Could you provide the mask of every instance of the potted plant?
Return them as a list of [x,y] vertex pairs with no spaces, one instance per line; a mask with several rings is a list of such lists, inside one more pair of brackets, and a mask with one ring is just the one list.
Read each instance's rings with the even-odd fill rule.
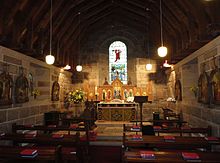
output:
[[198,87],[196,86],[192,86],[191,88],[190,86],[190,91],[192,91],[193,92],[195,97],[197,97],[198,89]]
[[85,94],[82,90],[74,90],[76,91],[71,91],[67,93],[64,99],[64,107],[67,108],[68,108],[71,103],[78,104],[84,102]]
[[32,94],[34,98],[35,100],[37,96],[40,95],[40,91],[38,89],[34,89],[32,93]]

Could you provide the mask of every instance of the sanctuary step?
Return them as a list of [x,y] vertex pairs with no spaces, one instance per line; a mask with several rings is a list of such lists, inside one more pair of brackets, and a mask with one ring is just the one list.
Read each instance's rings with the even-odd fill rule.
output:
[[98,120],[94,123],[97,125],[97,135],[100,136],[105,136],[110,137],[112,138],[116,136],[117,138],[117,136],[122,137],[123,135],[123,124],[133,124],[127,121],[108,121]]

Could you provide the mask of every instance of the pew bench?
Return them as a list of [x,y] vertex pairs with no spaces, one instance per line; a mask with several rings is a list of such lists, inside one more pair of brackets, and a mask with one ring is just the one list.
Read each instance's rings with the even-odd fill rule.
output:
[[[123,163],[127,163],[148,162],[167,163],[175,163],[194,162],[204,162],[208,163],[219,162],[220,158],[220,152],[198,152],[186,151],[182,152],[178,151],[152,151],[152,153],[154,157],[151,157],[151,159],[147,159],[141,156],[141,151],[143,154],[143,148],[142,150],[132,151],[125,151],[122,156]],[[185,153],[192,153],[197,155],[198,157],[198,159],[187,159],[182,156]]]
[[[209,136],[209,138],[212,134],[212,130],[211,126],[209,126],[205,128],[200,128],[184,126],[180,128],[174,127],[167,127],[165,128],[161,126],[153,126],[154,131],[159,137],[160,135],[160,133],[173,134],[179,134],[179,136],[185,136],[187,133],[187,136],[192,136],[194,134],[200,134],[204,136]],[[142,127],[138,125],[129,125],[123,124],[123,131],[126,132],[142,132]]]
[[[0,146],[0,161],[5,162],[21,162],[28,161],[26,162],[43,161],[52,161],[56,163],[61,163],[61,146],[53,147],[30,147],[12,146]],[[28,149],[29,151],[30,149],[37,150],[37,154],[36,156],[32,158],[32,155],[26,156],[27,155],[22,155],[21,152]]]
[[[218,137],[216,141],[208,140],[207,141],[206,137],[193,137],[167,136],[155,136],[139,135],[135,135],[137,134],[126,136],[124,132],[123,137],[123,145],[124,147],[133,148],[131,147],[137,148],[139,147],[153,149],[153,148],[162,149],[171,149],[190,150],[197,150],[201,148],[203,149],[210,150],[212,149],[212,146],[216,145],[220,145],[220,140]],[[171,137],[171,139],[167,139],[167,137]]]

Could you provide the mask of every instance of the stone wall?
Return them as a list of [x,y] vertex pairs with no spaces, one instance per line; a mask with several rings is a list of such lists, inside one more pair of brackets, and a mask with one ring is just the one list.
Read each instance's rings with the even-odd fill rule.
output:
[[176,73],[174,74],[170,72],[170,76],[174,75],[175,76],[168,84],[169,89],[174,92],[174,87],[170,87],[176,82],[172,80],[178,79],[181,81],[182,87],[182,101],[178,101],[175,103],[168,103],[168,106],[177,112],[182,114],[184,119],[191,125],[195,127],[205,127],[209,125],[212,126],[213,136],[220,136],[220,105],[198,103],[198,98],[197,94],[191,91],[190,88],[197,87],[199,75],[201,74],[203,67],[202,65],[205,63],[205,70],[209,75],[214,66],[213,61],[213,57],[215,57],[215,62],[218,67],[220,67],[219,61],[220,59],[220,37],[218,37],[206,45],[183,60],[174,66],[174,70],[171,71]]
[[[13,80],[13,89],[15,86],[15,82],[20,73],[19,71],[20,67],[24,67],[24,73],[26,78],[30,81],[29,75],[32,74],[33,78],[33,85],[34,89],[38,89],[40,91],[40,95],[34,100],[29,88],[29,101],[24,103],[18,104],[15,103],[14,96],[13,99],[13,104],[8,106],[2,106],[0,109],[0,126],[1,130],[9,132],[11,131],[11,123],[26,124],[43,124],[43,116],[45,112],[53,111],[62,108],[62,103],[65,93],[72,89],[71,76],[72,74],[68,72],[62,72],[59,68],[52,66],[48,65],[44,62],[40,61],[17,52],[4,47],[0,46],[0,74],[3,70],[3,66],[7,64],[9,74],[10,74]],[[51,93],[52,85],[54,81],[59,81],[61,89],[60,92],[60,101],[52,102],[51,99]]]

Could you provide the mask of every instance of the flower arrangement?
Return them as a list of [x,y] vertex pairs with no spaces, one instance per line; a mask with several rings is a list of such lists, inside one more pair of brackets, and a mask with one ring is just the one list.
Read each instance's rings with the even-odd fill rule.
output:
[[195,97],[197,97],[198,87],[196,86],[192,86],[191,88],[190,86],[190,91],[192,91],[193,92]]
[[34,89],[32,92],[32,94],[34,97],[35,99],[39,94],[40,96],[40,91],[38,89]]
[[85,94],[82,90],[74,90],[76,91],[71,91],[67,93],[64,99],[64,105],[67,109],[69,105],[71,103],[79,103],[84,102]]

